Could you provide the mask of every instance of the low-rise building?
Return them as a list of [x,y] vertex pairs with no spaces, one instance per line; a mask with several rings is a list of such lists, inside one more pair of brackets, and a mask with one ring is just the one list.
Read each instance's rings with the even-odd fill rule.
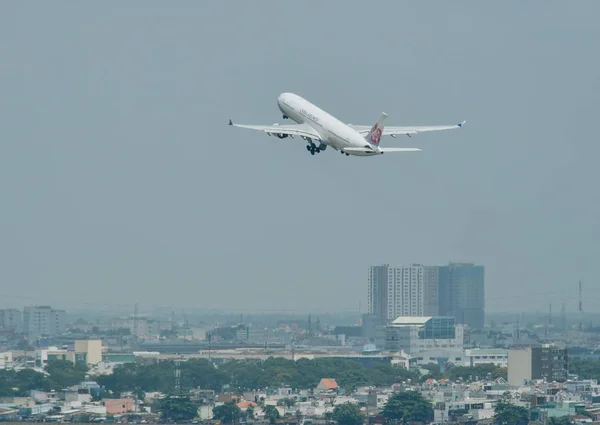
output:
[[470,367],[474,367],[483,364],[493,364],[499,367],[508,367],[508,349],[496,349],[474,348],[471,349],[465,349],[463,366]]
[[508,352],[508,383],[512,386],[519,386],[531,380],[542,379],[548,382],[556,381],[561,382],[566,380],[568,376],[568,356],[566,348],[560,348],[549,344],[545,344],[540,346],[522,346],[510,348]]
[[102,340],[75,340],[75,358],[76,362],[91,365],[95,365],[99,363],[103,360],[102,345]]
[[13,367],[13,356],[12,352],[0,352],[0,370],[7,369],[9,369]]
[[446,349],[463,350],[463,325],[456,325],[453,317],[398,317],[391,325],[384,328],[383,341],[378,337],[377,345],[384,345],[386,350],[393,351],[404,351],[411,354],[437,349]]
[[338,389],[338,385],[335,379],[327,378],[322,378],[316,388],[316,392],[322,394],[337,393]]
[[103,400],[103,404],[106,408],[106,413],[112,415],[116,415],[128,413],[136,411],[136,405],[134,399],[125,398],[123,399],[107,399]]
[[35,362],[36,366],[41,367],[45,367],[48,361],[57,360],[65,360],[75,362],[75,352],[65,349],[60,349],[55,346],[39,349],[35,352],[36,357]]

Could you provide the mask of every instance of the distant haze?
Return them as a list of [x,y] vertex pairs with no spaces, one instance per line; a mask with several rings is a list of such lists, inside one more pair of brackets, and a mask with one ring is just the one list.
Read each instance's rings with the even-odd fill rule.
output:
[[[599,1],[465,2],[459,3],[361,2],[277,2],[139,1],[103,3],[54,1],[36,2],[3,1],[0,17],[0,256],[1,308],[42,303],[64,308],[99,309],[123,305],[194,307],[230,311],[357,311],[366,307],[367,268],[371,264],[472,262],[485,265],[487,311],[547,311],[549,302],[576,311],[578,279],[583,279],[585,311],[598,311],[600,240],[600,146],[597,127],[600,60]],[[268,124],[281,121],[275,98],[283,91],[296,92],[348,123],[372,125],[383,110],[389,115],[387,125],[452,124],[467,119],[463,130],[382,140],[384,146],[422,147],[423,152],[364,158],[350,158],[328,151],[312,157],[298,138],[282,140],[227,126],[229,117],[241,123]]]

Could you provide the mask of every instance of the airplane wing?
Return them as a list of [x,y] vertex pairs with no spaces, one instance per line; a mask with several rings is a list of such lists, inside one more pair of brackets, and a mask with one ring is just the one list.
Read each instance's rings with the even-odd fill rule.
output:
[[[402,135],[409,135],[425,132],[447,130],[460,128],[467,122],[464,121],[455,125],[420,126],[385,126],[382,132],[383,136],[387,135],[391,136]],[[371,126],[355,125],[350,124],[348,125],[362,135],[366,135],[371,130]]]
[[272,125],[268,126],[264,125],[248,125],[236,124],[229,120],[229,125],[232,126],[262,131],[268,134],[283,134],[291,136],[302,136],[314,139],[320,139],[319,135],[313,128],[306,124],[278,125]]

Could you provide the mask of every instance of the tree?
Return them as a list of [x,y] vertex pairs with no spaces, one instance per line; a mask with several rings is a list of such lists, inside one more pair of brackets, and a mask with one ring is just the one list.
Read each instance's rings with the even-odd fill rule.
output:
[[495,408],[494,419],[496,424],[501,425],[527,425],[529,422],[529,414],[528,410],[524,407],[514,405],[510,403],[503,401],[499,401]]
[[296,400],[292,398],[287,397],[280,400],[279,399],[278,405],[284,406],[288,408],[292,407],[296,404]]
[[477,377],[480,379],[486,379],[490,375],[492,379],[502,378],[507,380],[507,369],[505,368],[499,367],[491,363],[487,364],[480,364],[473,367],[455,366],[449,371],[448,376],[451,380],[456,380],[461,377],[464,380],[474,379]]
[[[229,361],[216,368],[213,363],[205,359],[192,359],[181,363],[181,390],[185,392],[193,388],[205,388],[220,392],[225,385],[229,385],[232,389],[240,391],[251,391],[258,388],[276,387],[283,385],[299,389],[308,389],[315,388],[322,377],[334,377],[341,388],[350,389],[363,385],[386,386],[409,379],[418,380],[419,374],[398,366],[387,364],[377,364],[369,368],[356,361],[341,359],[322,358],[313,360],[305,359],[294,361],[282,358],[270,358],[264,361]],[[111,391],[118,392],[132,391],[136,393],[155,391],[172,394],[174,390],[174,382],[173,377],[175,366],[173,361],[162,361],[156,364],[147,365],[132,363],[116,366],[113,374],[96,377],[99,384]]]
[[177,421],[183,421],[192,419],[196,417],[198,408],[197,404],[188,397],[183,397],[169,396],[163,399],[162,399],[160,404],[161,416],[165,419],[169,419]]
[[556,417],[550,417],[548,421],[548,425],[571,425],[572,423],[569,416],[567,414],[566,416]]
[[280,419],[280,415],[278,409],[274,406],[270,405],[266,405],[263,410],[266,419],[267,418],[268,419],[270,424],[275,424],[278,419]]
[[339,425],[359,425],[363,424],[364,420],[364,415],[362,414],[358,405],[349,402],[345,402],[347,403],[340,404],[335,407],[333,411],[333,419],[338,422]]
[[254,420],[255,418],[255,411],[253,406],[251,404],[246,410],[246,417],[247,419]]
[[213,417],[219,420],[224,423],[232,423],[240,418],[242,413],[240,408],[233,402],[229,402],[222,405],[218,406],[213,409]]
[[90,423],[91,419],[91,415],[86,413],[82,414],[81,414],[76,417],[76,422],[81,423]]
[[569,357],[569,372],[578,375],[580,379],[600,379],[600,360],[592,359],[584,359],[576,357]]
[[45,370],[49,373],[54,389],[59,390],[75,385],[83,381],[88,370],[87,365],[78,363],[76,364],[67,360],[48,360]]
[[421,367],[429,372],[421,379],[425,380],[431,378],[438,380],[442,378],[443,376],[441,372],[441,369],[439,365],[432,363],[427,364]]
[[382,412],[383,416],[389,419],[397,420],[400,424],[407,424],[410,422],[415,422],[428,423],[434,420],[434,412],[431,403],[424,398],[421,394],[415,391],[407,391],[403,392],[397,392],[390,396]]

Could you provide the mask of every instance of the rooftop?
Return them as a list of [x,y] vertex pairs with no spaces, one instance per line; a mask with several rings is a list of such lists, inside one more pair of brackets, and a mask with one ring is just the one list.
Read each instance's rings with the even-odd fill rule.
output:
[[392,323],[392,325],[397,326],[423,326],[433,317],[429,316],[424,316],[418,317],[420,316],[402,317],[402,316],[395,319]]

